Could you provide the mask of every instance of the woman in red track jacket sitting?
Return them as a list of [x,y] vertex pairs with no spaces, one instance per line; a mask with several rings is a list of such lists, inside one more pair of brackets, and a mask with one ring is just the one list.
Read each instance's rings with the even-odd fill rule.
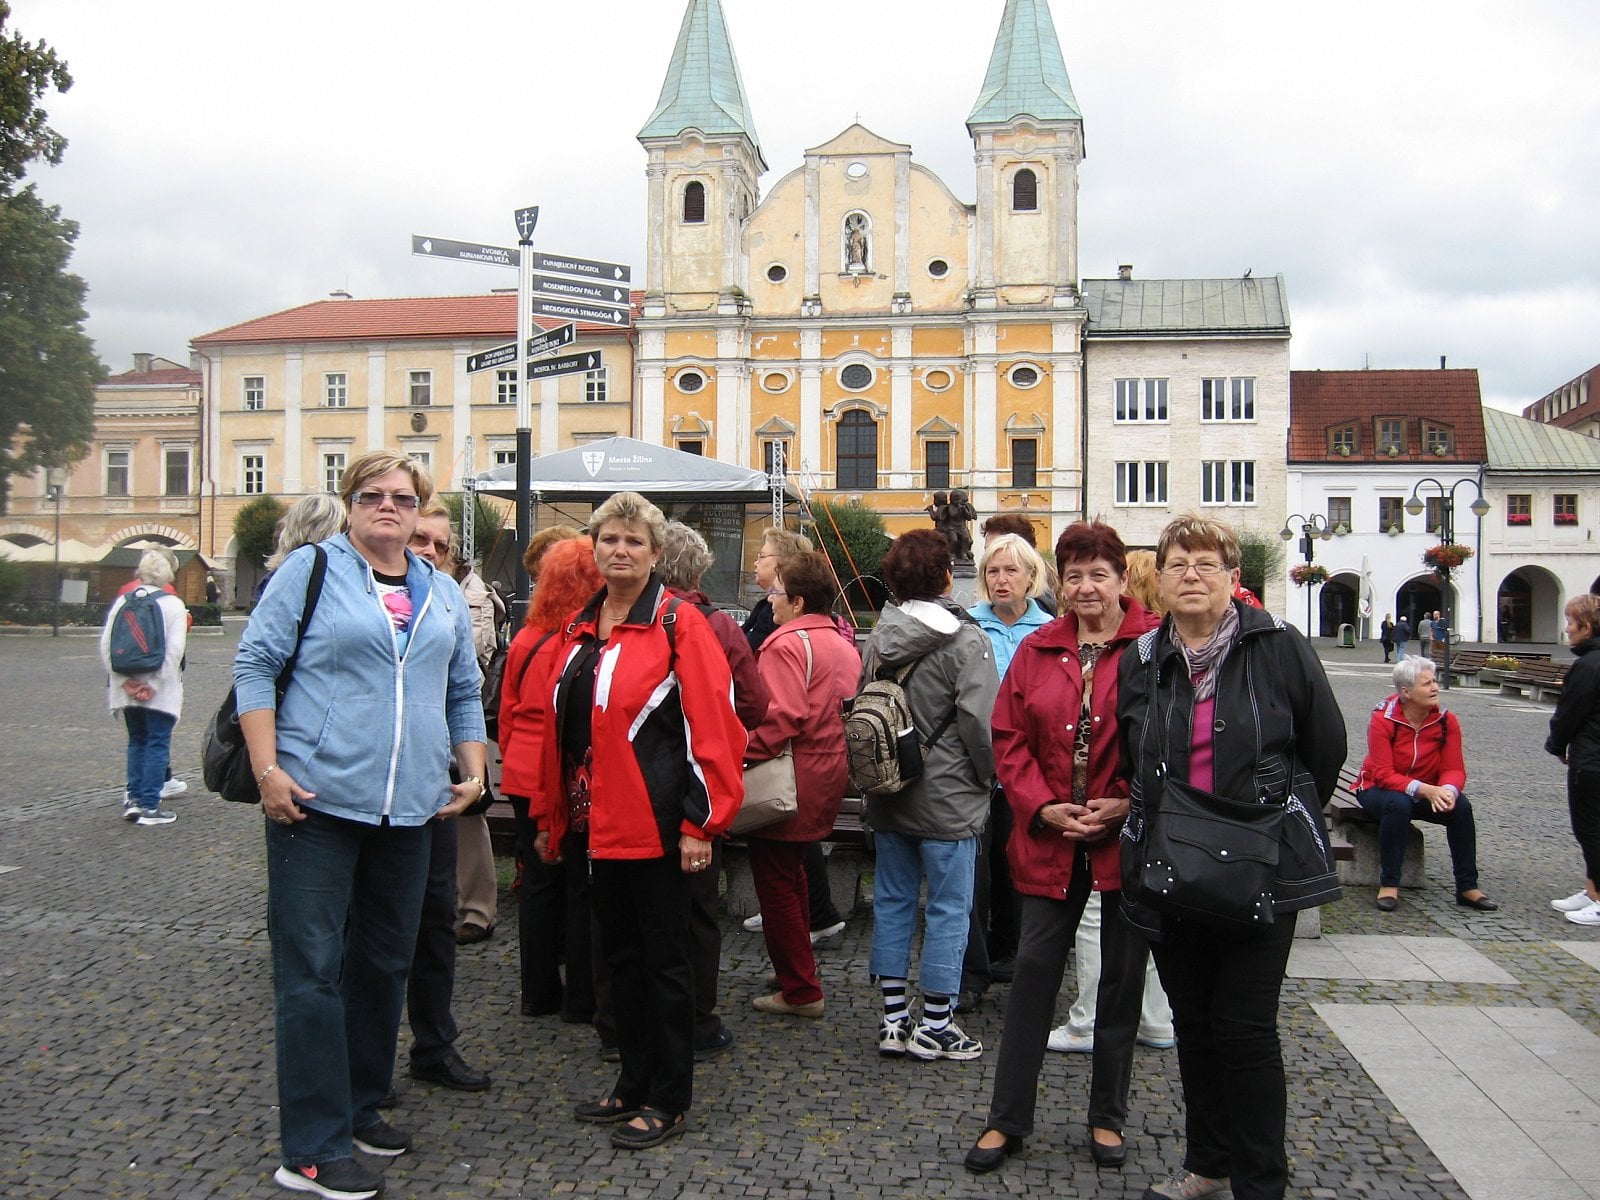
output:
[[1397,692],[1376,706],[1368,726],[1368,749],[1356,787],[1356,797],[1366,812],[1379,822],[1380,884],[1375,905],[1384,912],[1396,909],[1407,836],[1411,820],[1422,820],[1445,826],[1454,871],[1456,904],[1482,911],[1495,911],[1499,906],[1478,887],[1475,827],[1472,807],[1464,793],[1466,779],[1461,728],[1455,715],[1438,707],[1439,687],[1432,660],[1414,656],[1397,662],[1392,673]]

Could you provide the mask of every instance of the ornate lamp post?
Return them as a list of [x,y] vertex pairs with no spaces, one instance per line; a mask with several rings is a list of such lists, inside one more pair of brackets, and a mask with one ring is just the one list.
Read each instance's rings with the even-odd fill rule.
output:
[[49,468],[47,476],[47,489],[54,506],[54,526],[52,636],[59,637],[59,611],[62,586],[60,556],[61,505],[67,473],[62,467]]
[[[1435,478],[1429,477],[1418,481],[1405,505],[1406,512],[1415,517],[1424,513],[1425,503],[1419,494],[1425,485],[1432,485],[1442,499],[1439,532],[1439,547],[1454,547],[1454,507],[1456,490],[1464,484],[1470,484],[1479,494],[1469,507],[1471,512],[1480,519],[1490,511],[1491,505],[1483,496],[1481,485],[1474,479],[1464,477],[1448,487]],[[1446,633],[1443,639],[1443,667],[1441,677],[1441,687],[1448,690],[1451,686],[1450,649],[1450,633],[1455,629],[1455,620],[1451,574],[1454,569],[1440,558],[1429,562],[1441,580]]]
[[[1335,534],[1326,518],[1319,513],[1308,517],[1298,514],[1289,515],[1278,536],[1287,543],[1294,538],[1294,526],[1298,524],[1301,532],[1300,550],[1303,556],[1304,564],[1308,569],[1314,562],[1314,540],[1318,538],[1325,540],[1331,539]],[[1314,636],[1312,622],[1312,586],[1308,583],[1306,587],[1306,635],[1308,639]]]

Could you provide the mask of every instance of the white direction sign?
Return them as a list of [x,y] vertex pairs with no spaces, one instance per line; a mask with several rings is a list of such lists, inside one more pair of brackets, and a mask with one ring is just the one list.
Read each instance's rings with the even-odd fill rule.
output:
[[571,344],[575,341],[576,327],[574,323],[568,322],[529,338],[526,347],[526,357],[535,358]]
[[631,279],[631,269],[626,265],[536,251],[532,255],[532,265],[537,270],[614,283],[627,284]]
[[516,342],[511,342],[475,355],[469,355],[467,359],[467,370],[468,374],[515,364],[516,358]]
[[513,267],[519,266],[520,254],[516,248],[502,247],[412,235],[412,254]]
[[534,293],[599,304],[627,307],[631,298],[627,286],[565,278],[535,271],[532,276],[532,286]]
[[588,351],[526,364],[526,378],[530,381],[601,369],[602,364],[602,355],[600,351]]
[[531,307],[532,315],[627,328],[631,323],[631,313],[629,309],[537,296],[532,296]]

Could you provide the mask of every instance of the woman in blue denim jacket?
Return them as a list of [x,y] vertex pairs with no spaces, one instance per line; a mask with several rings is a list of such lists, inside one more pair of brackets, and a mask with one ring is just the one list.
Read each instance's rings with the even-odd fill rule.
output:
[[[346,470],[341,486],[349,530],[322,543],[326,575],[288,687],[280,703],[274,681],[294,651],[316,553],[310,546],[295,551],[275,574],[243,637],[234,667],[238,712],[262,795],[268,858],[269,933],[273,952],[282,1165],[274,1179],[286,1189],[361,1198],[378,1194],[382,1179],[354,1159],[353,1148],[384,1157],[405,1153],[410,1139],[384,1122],[377,1108],[390,1087],[396,1041],[429,861],[429,820],[453,817],[482,795],[486,753],[481,687],[467,604],[454,581],[405,549],[433,485],[422,467],[391,451],[366,454]],[[452,748],[465,779],[452,786],[449,773]]]

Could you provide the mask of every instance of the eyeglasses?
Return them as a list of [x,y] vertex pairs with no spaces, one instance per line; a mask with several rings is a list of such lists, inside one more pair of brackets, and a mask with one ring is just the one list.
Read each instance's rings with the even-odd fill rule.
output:
[[377,490],[364,490],[354,494],[352,498],[355,504],[365,507],[378,507],[387,499],[393,503],[396,508],[406,510],[414,510],[420,506],[420,496],[408,493],[394,493]]
[[1202,578],[1212,578],[1227,570],[1224,564],[1211,560],[1202,560],[1197,562],[1167,563],[1160,569],[1160,573],[1168,578],[1178,579],[1184,577],[1192,570]]
[[760,561],[766,559],[779,557],[775,552],[765,552],[760,554],[756,557],[756,561]]
[[444,556],[449,554],[451,546],[449,540],[430,539],[426,534],[418,533],[410,539],[410,546],[415,549],[422,550],[431,546],[439,555]]

